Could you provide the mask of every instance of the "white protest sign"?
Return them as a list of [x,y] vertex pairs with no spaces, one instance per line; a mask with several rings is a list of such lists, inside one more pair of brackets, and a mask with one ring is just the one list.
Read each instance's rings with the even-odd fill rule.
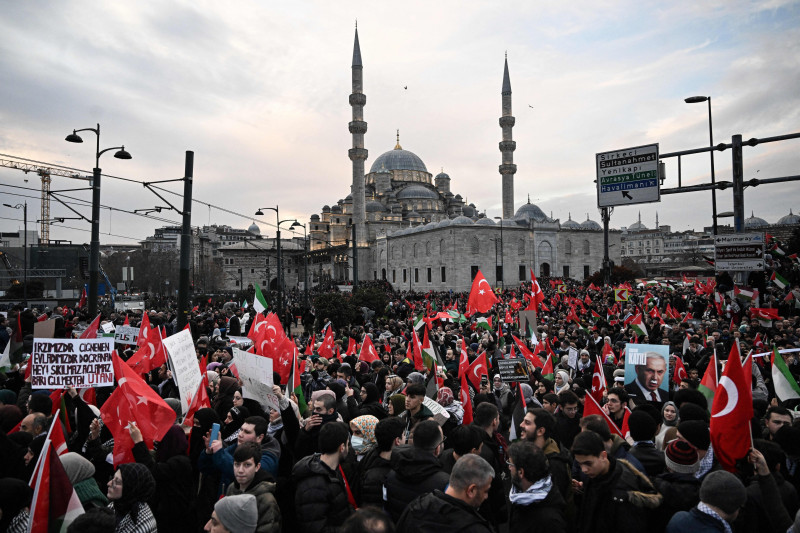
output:
[[279,409],[277,403],[277,397],[272,393],[273,381],[273,363],[272,359],[243,351],[233,346],[234,361],[242,383],[242,397],[256,400],[262,407],[267,408]]
[[114,375],[112,360],[113,342],[109,339],[61,339],[35,338],[30,361],[31,366],[31,388],[36,389],[61,389],[70,387],[81,388],[113,385]]
[[194,397],[197,393],[202,378],[192,337],[188,330],[183,330],[178,333],[162,340],[169,356],[174,379],[179,389],[182,408],[182,413],[186,414],[188,410],[190,397]]
[[578,352],[577,348],[570,347],[568,351],[568,366],[571,368],[577,368]]
[[235,345],[243,349],[250,347],[254,343],[251,339],[247,337],[237,336],[229,336],[228,339],[230,341],[231,345]]
[[115,330],[114,325],[112,322],[108,321],[101,324],[100,325],[100,329],[101,329],[103,333],[111,333]]
[[124,326],[117,326],[115,332],[115,344],[122,344],[135,345],[137,340],[140,327]]
[[434,420],[441,426],[451,417],[448,411],[434,400],[426,396],[425,396],[423,400],[423,405],[429,409],[434,416]]

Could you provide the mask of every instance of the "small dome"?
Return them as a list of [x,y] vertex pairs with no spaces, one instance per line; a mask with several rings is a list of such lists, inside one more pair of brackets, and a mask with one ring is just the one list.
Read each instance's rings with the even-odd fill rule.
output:
[[744,221],[744,225],[746,229],[751,229],[756,228],[765,227],[769,225],[765,220],[759,217],[755,217],[751,211],[751,216]]
[[353,198],[352,194],[349,194],[345,197],[344,202],[345,203],[352,203],[353,199]]
[[437,224],[437,228],[443,228],[451,225],[452,221],[449,219],[443,219]]
[[475,222],[476,225],[495,226],[495,222],[491,219],[487,217],[484,217]]
[[793,225],[800,224],[800,215],[793,214],[791,208],[789,214],[782,217],[778,220],[777,224],[782,225]]
[[410,219],[415,218],[422,218],[420,214],[415,210],[413,210],[406,214],[406,216]]
[[668,257],[663,257],[661,261],[663,263],[671,263],[673,261],[672,258]]
[[324,213],[327,213],[331,211],[331,210],[330,206],[326,205],[324,205],[322,209],[323,214]]
[[470,218],[462,215],[462,216],[457,217],[451,221],[451,225],[473,225],[474,223]]
[[400,190],[397,194],[397,199],[430,199],[439,200],[439,195],[437,192],[422,185],[415,184],[407,186]]
[[538,221],[544,220],[548,218],[545,214],[539,207],[534,204],[531,204],[529,200],[528,202],[520,207],[517,211],[514,218],[520,219],[525,218]]
[[442,179],[446,179],[449,180],[450,178],[450,176],[442,171],[438,174],[435,177],[436,180]]
[[315,214],[313,214],[312,216],[311,214],[310,220],[313,222],[319,222],[320,220],[320,219],[319,215]]
[[336,213],[341,214],[342,212],[342,210],[340,206],[336,205],[331,208],[331,213]]
[[560,224],[562,229],[567,229],[576,230],[581,229],[581,224],[571,219],[571,213],[569,213],[568,216],[568,220]]
[[427,169],[421,159],[414,153],[400,148],[396,148],[380,155],[373,163],[370,170],[370,174],[382,170],[411,170],[425,172],[427,173]]
[[587,212],[587,217],[586,221],[582,222],[580,225],[582,229],[589,230],[601,230],[603,229],[601,225],[595,221],[590,220]]
[[386,209],[381,202],[375,201],[367,202],[365,208],[366,212],[385,212]]
[[460,194],[456,194],[454,198],[456,201],[460,201],[462,200],[462,196]]
[[253,222],[248,228],[248,232],[249,232],[255,235],[259,235],[261,234],[259,226],[253,220]]
[[463,215],[471,218],[475,216],[476,214],[474,207],[468,205],[464,205],[462,209],[462,213]]
[[634,223],[627,228],[630,231],[641,231],[649,229],[641,222],[641,213],[639,213],[639,217],[637,222]]

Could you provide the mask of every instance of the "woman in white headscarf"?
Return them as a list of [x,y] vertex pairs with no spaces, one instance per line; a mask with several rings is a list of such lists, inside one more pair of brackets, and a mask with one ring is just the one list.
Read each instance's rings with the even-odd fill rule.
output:
[[566,370],[561,369],[556,372],[555,379],[555,385],[554,389],[556,394],[560,394],[564,390],[570,390],[569,375]]

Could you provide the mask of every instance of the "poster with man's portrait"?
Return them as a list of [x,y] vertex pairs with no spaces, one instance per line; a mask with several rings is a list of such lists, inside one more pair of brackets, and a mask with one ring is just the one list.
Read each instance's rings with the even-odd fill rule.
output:
[[665,345],[633,344],[627,344],[625,354],[625,383],[624,387],[631,399],[642,401],[648,401],[662,403],[668,400],[669,382],[669,346]]

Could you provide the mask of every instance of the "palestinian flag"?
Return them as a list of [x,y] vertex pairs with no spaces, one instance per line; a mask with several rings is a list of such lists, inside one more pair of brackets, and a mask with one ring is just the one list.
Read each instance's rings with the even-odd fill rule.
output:
[[714,352],[708,365],[698,388],[707,399],[709,412],[713,403],[713,401],[716,389],[719,382],[718,373],[718,363],[715,349]]
[[477,317],[476,319],[475,326],[491,332],[492,330],[492,324],[491,317]]
[[785,289],[789,284],[788,280],[776,272],[774,270],[769,280],[781,289]]
[[771,254],[776,255],[780,257],[784,257],[786,256],[786,252],[781,248],[777,242],[776,241],[773,245],[768,248],[768,250]]
[[425,313],[420,313],[414,320],[414,331],[418,330],[425,325],[424,314]]
[[644,336],[649,335],[645,325],[641,314],[639,314],[630,321],[629,326],[636,334],[638,336]]
[[255,295],[253,303],[253,307],[257,313],[263,313],[268,307],[267,301],[263,295],[259,286],[256,282],[254,285],[255,289]]
[[66,473],[53,443],[47,438],[41,453],[41,458],[37,465],[31,482],[34,492],[30,509],[29,525],[27,531],[31,533],[41,533],[62,532],[66,531],[68,526],[79,516],[85,513],[79,498]]
[[542,377],[550,380],[554,381],[555,377],[554,366],[552,357],[548,356],[546,361],[541,371]]
[[302,389],[301,375],[303,370],[303,360],[299,358],[299,354],[296,346],[293,352],[293,360],[292,369],[287,384],[287,396],[293,391],[297,399],[298,409],[302,416],[308,408]]
[[595,322],[601,319],[602,317],[596,311],[592,310],[591,311],[591,320]]
[[436,363],[444,367],[444,363],[441,360],[435,348],[429,340],[428,328],[425,328],[422,341],[421,350],[423,361],[423,363],[427,369],[432,371],[436,369]]
[[519,438],[520,438],[520,425],[526,413],[527,407],[521,387],[519,382],[517,382],[517,397],[512,414],[512,419],[509,431],[509,442],[513,442]]
[[773,351],[772,369],[771,373],[776,395],[780,401],[784,402],[791,399],[800,399],[800,387],[789,370],[783,358],[779,353],[776,347]]
[[752,289],[749,287],[742,287],[734,286],[734,296],[739,299],[745,302],[752,302],[758,298],[758,289]]

